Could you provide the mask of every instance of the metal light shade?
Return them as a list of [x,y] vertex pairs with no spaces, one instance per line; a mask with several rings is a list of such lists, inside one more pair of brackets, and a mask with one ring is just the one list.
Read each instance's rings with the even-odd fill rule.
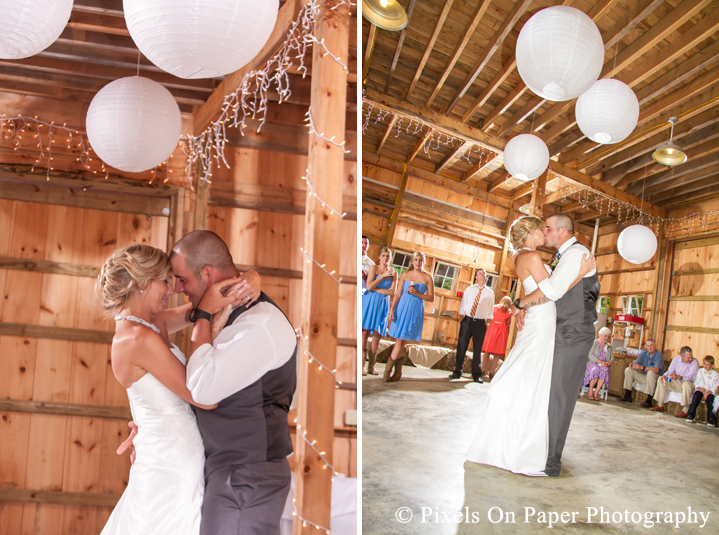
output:
[[652,158],[657,162],[663,165],[671,166],[681,164],[687,161],[687,156],[681,147],[673,143],[673,130],[674,124],[679,120],[675,117],[671,117],[669,121],[671,124],[671,132],[669,142],[661,145],[656,149],[652,155]]
[[398,31],[404,29],[408,23],[407,15],[401,5],[395,0],[362,0],[362,13],[365,18],[377,27],[390,31]]

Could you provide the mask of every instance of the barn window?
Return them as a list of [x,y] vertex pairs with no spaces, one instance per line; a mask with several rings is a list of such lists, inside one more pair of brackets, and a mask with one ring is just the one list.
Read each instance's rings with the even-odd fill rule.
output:
[[434,287],[450,291],[453,289],[455,281],[460,272],[460,268],[458,266],[454,266],[440,262],[437,262],[435,266],[434,275]]
[[395,252],[395,253],[391,264],[400,277],[405,271],[407,271],[411,265],[412,257],[410,254]]

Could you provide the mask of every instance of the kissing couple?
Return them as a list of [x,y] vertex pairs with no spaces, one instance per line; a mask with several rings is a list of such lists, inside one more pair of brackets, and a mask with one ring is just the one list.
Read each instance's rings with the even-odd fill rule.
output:
[[[254,270],[240,276],[226,243],[213,232],[198,229],[179,240],[169,255],[151,246],[134,244],[114,252],[103,265],[96,288],[104,310],[117,321],[111,352],[113,374],[126,387],[133,419],[130,436],[117,453],[131,447],[132,464],[128,485],[104,528],[101,535],[201,535],[280,534],[280,519],[290,487],[291,474],[287,458],[293,451],[287,418],[296,385],[297,336],[287,317],[260,289],[260,277]],[[190,355],[186,357],[170,342],[169,335],[193,324]],[[185,294],[191,303],[167,310],[168,299],[176,292]]]
[[[514,346],[490,386],[484,415],[467,457],[472,462],[491,465],[523,475],[558,477],[561,470],[561,458],[576,401],[580,392],[591,346],[595,338],[596,304],[600,291],[595,258],[574,236],[574,221],[566,214],[555,214],[548,217],[545,224],[536,215],[519,218],[510,229],[508,238],[515,254],[516,273],[523,286],[525,296],[515,300],[512,309],[519,331]],[[550,265],[545,265],[537,249],[540,245],[558,249]]]

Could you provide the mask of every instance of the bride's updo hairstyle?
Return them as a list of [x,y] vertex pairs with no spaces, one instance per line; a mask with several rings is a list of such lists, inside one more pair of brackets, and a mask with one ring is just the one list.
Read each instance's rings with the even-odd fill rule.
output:
[[532,232],[543,227],[543,223],[541,219],[535,216],[526,216],[520,218],[513,223],[510,229],[509,236],[510,244],[515,255],[524,245],[527,238]]
[[118,250],[108,257],[101,269],[96,285],[96,292],[106,313],[111,316],[122,310],[131,292],[136,289],[143,289],[154,280],[161,281],[167,278],[169,263],[167,254],[161,250],[147,245],[135,244]]

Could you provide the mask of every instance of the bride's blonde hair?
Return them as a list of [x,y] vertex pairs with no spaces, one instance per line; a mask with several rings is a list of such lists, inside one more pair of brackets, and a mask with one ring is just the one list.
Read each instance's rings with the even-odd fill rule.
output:
[[509,231],[509,238],[512,249],[515,254],[523,247],[528,236],[534,231],[543,227],[543,223],[541,219],[535,216],[526,216],[520,218],[513,223]]
[[161,250],[150,246],[139,244],[134,244],[122,249],[117,250],[108,257],[102,268],[96,284],[96,292],[101,302],[102,307],[108,316],[112,316],[123,308],[130,294],[137,289],[144,289],[154,280],[161,281],[167,278],[170,268],[167,254]]

